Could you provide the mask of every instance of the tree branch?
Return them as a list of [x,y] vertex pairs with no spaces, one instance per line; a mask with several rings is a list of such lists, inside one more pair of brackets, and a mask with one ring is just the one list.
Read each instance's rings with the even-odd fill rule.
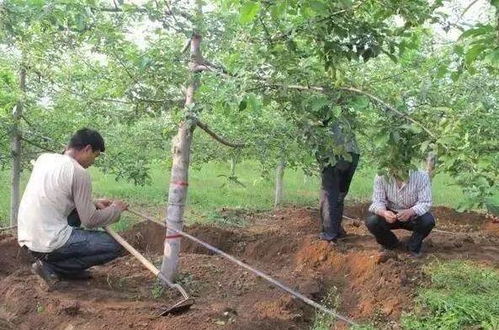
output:
[[419,122],[413,119],[413,118],[406,114],[400,111],[395,108],[374,95],[364,91],[358,89],[353,87],[341,87],[340,90],[348,91],[364,95],[368,97],[372,100],[381,105],[385,108],[413,123],[421,128],[430,136],[435,139],[437,139],[436,135],[432,133],[432,132]]
[[188,39],[185,44],[181,51],[182,54],[186,53],[190,48],[191,43],[191,39]]
[[246,146],[246,144],[244,143],[233,143],[226,140],[218,135],[214,132],[205,124],[197,120],[195,124],[199,127],[214,139],[224,145],[229,146],[235,148],[241,148]]
[[[27,130],[22,130],[23,134],[25,134],[26,133],[39,138],[46,142],[50,141],[59,145],[62,147],[65,147],[66,145],[49,137],[42,135],[36,132],[34,132]],[[36,128],[35,127],[31,126],[27,120],[23,117],[22,117],[32,128]]]
[[17,224],[16,226],[12,226],[0,228],[0,232],[3,231],[11,230],[17,228]]
[[[435,139],[437,139],[436,135],[419,122],[414,119],[408,115],[398,110],[394,107],[372,94],[356,88],[352,87],[341,87],[336,89],[340,90],[352,92],[366,96],[386,109],[411,122],[423,129],[428,135]],[[276,84],[272,84],[269,86],[279,87],[297,90],[302,91],[314,91],[324,93],[328,93],[332,91],[325,87],[319,86],[312,86],[290,85]]]
[[[100,8],[96,8],[96,10],[103,12],[116,13],[120,13],[125,11],[120,8],[108,8],[102,7]],[[147,9],[145,8],[143,8],[137,7],[133,9],[133,12],[147,13]]]
[[51,149],[40,145],[35,142],[34,142],[23,137],[21,139],[27,143],[34,146],[39,148],[40,149],[51,152],[55,153],[59,153]]

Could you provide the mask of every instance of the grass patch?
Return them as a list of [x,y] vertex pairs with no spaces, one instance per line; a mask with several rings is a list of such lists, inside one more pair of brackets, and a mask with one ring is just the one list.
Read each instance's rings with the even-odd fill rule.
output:
[[[330,330],[336,322],[344,322],[342,321],[337,321],[335,317],[329,314],[317,310],[312,324],[310,330]],[[321,301],[322,305],[334,311],[338,309],[341,303],[341,299],[337,287],[333,286],[327,289],[326,295]],[[360,324],[355,326],[351,326],[350,329],[355,330],[373,330],[375,329],[372,325],[368,324]]]
[[[230,164],[222,162],[212,162],[191,169],[186,214],[187,222],[210,222],[225,225],[244,225],[244,221],[237,217],[227,217],[221,214],[221,209],[247,210],[251,212],[271,209],[273,205],[274,191],[274,172],[268,177],[262,177],[258,164],[252,161],[246,161],[237,165],[237,179],[243,186],[226,178],[231,173]],[[93,184],[94,197],[104,197],[124,199],[136,208],[154,210],[160,217],[164,217],[170,172],[164,162],[151,165],[151,185],[137,186],[131,183],[115,180],[113,176],[105,174],[95,167],[90,168]],[[317,206],[320,183],[319,176],[307,176],[300,170],[286,169],[284,177],[284,205],[307,206]],[[434,204],[457,207],[463,199],[463,195],[458,187],[452,188],[453,180],[445,174],[438,174],[433,181]],[[367,166],[361,166],[354,176],[347,199],[351,202],[364,201],[370,200],[375,171]],[[8,217],[10,206],[10,171],[0,171],[0,226],[5,226],[8,222]],[[123,221],[114,229],[121,230],[134,221],[124,216]],[[29,177],[29,171],[24,171],[22,178],[22,190]]]
[[427,287],[420,289],[416,303],[416,308],[414,313],[402,316],[401,322],[404,328],[409,329],[499,329],[499,274],[496,270],[464,261],[453,261],[449,262],[433,262],[425,268],[425,272],[430,278],[430,282]]
[[[317,311],[314,318],[314,321],[312,325],[311,330],[329,330],[332,326],[335,321],[335,317],[329,314],[325,313],[321,311]],[[330,309],[335,310],[340,306],[340,296],[336,287],[332,286],[333,287],[328,288],[326,295],[321,301],[322,305]]]

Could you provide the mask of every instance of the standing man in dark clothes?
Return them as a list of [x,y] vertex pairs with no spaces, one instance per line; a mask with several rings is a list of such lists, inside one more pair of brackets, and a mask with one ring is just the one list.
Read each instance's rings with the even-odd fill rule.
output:
[[350,184],[358,164],[359,160],[359,150],[354,133],[349,122],[344,119],[336,119],[329,128],[330,137],[337,153],[333,156],[325,157],[318,157],[322,172],[322,180],[320,202],[320,212],[322,229],[319,235],[320,239],[335,243],[340,238],[346,236],[346,232],[342,226],[344,203],[345,198],[349,190]]

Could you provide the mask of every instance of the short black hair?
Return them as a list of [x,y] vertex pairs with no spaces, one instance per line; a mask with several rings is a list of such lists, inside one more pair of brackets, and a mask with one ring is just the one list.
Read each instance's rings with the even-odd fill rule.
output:
[[75,133],[71,138],[68,147],[73,148],[77,150],[82,150],[86,145],[91,145],[93,152],[97,151],[104,152],[105,148],[104,140],[100,133],[95,130],[90,129],[86,128],[82,128]]

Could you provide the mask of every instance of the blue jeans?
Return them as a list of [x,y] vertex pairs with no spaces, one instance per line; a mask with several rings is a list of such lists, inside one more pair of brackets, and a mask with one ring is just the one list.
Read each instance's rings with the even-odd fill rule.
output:
[[74,228],[67,242],[61,247],[49,253],[41,253],[31,252],[36,258],[42,260],[51,267],[54,271],[60,275],[70,275],[78,273],[90,267],[106,263],[122,255],[123,249],[120,244],[113,239],[110,235],[102,231],[85,230],[80,228]]

